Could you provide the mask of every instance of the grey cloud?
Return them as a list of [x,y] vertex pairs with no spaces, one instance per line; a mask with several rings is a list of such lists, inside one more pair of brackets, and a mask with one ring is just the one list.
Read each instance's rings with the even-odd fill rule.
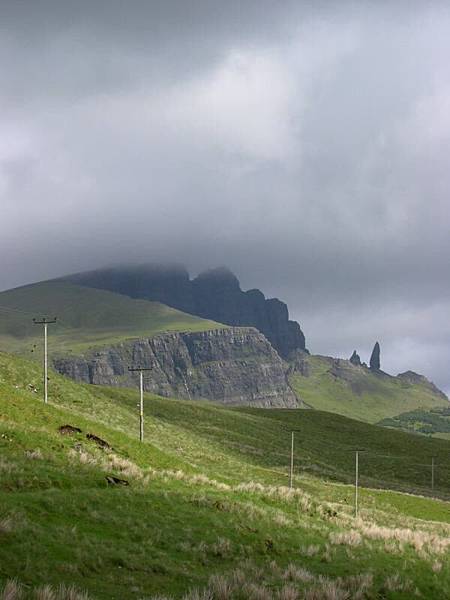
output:
[[1,89],[0,94],[0,251],[2,258],[1,288],[118,261],[183,260],[194,271],[226,263],[240,276],[244,288],[256,287],[288,301],[292,315],[301,322],[312,350],[348,356],[355,347],[368,355],[374,340],[380,338],[386,370],[421,369],[450,391],[446,364],[449,360],[450,256],[449,216],[450,82],[446,60],[450,52],[450,12],[444,3],[369,2],[323,3],[259,1],[218,3],[205,0],[201,2],[11,2],[2,4],[0,18]]

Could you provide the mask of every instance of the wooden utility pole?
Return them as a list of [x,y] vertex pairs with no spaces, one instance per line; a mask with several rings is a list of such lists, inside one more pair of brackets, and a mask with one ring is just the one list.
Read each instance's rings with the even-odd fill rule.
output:
[[140,441],[143,442],[144,438],[144,389],[143,372],[152,370],[150,368],[136,367],[130,367],[127,369],[131,372],[139,372],[140,394],[140,403],[139,407],[140,419]]
[[359,475],[359,451],[355,451],[355,517],[358,517],[358,495]]
[[33,318],[33,323],[36,325],[44,325],[44,403],[48,403],[48,325],[56,323],[57,319],[56,316],[53,320],[49,320],[44,317],[43,319],[39,320]]
[[435,457],[433,456],[431,460],[431,487],[432,491],[434,491],[435,481]]
[[292,490],[293,484],[293,478],[294,458],[294,431],[292,431],[291,434],[291,446],[290,467],[290,471],[289,486]]
[[301,429],[284,429],[285,433],[286,432],[290,431],[291,435],[290,459],[289,474],[289,488],[293,489],[294,477],[294,438],[295,432],[301,432]]

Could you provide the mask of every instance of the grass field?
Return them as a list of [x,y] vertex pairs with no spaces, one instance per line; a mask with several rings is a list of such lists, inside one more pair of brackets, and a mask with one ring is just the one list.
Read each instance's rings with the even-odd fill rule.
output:
[[354,366],[349,361],[339,360],[337,364],[334,358],[320,356],[309,356],[304,358],[307,364],[307,376],[303,376],[298,373],[293,374],[290,379],[291,384],[296,393],[310,406],[318,410],[327,411],[371,423],[376,423],[384,419],[417,409],[431,409],[450,406],[448,400],[436,393],[425,383],[408,383],[398,378],[370,372],[367,368]]
[[[158,597],[283,599],[408,598],[445,598],[450,596],[450,503],[381,489],[360,489],[360,518],[353,517],[353,488],[349,483],[353,472],[354,448],[361,448],[362,485],[387,485],[429,493],[428,459],[439,455],[435,494],[445,497],[450,491],[450,442],[404,434],[321,412],[299,410],[229,409],[206,402],[187,402],[146,395],[145,444],[138,443],[137,395],[134,391],[79,385],[52,373],[50,381],[50,405],[42,404],[39,364],[0,353],[0,581],[19,580],[27,597],[51,598],[42,594],[42,586],[75,586],[95,598],[154,598]],[[291,428],[297,429],[295,491],[286,488]],[[86,438],[87,433],[98,435],[112,446],[106,451]],[[107,486],[106,474],[128,480],[130,486]],[[82,432],[62,436],[57,429],[68,423]]]
[[0,293],[0,349],[24,353],[31,357],[33,352],[38,352],[42,343],[42,328],[33,325],[32,318],[45,316],[51,318],[57,315],[57,323],[49,328],[53,350],[58,353],[76,352],[81,353],[95,346],[115,344],[126,339],[147,336],[166,331],[201,331],[223,327],[222,325],[187,314],[159,303],[132,299],[122,295],[106,291],[87,288],[60,281],[52,281],[30,285]]

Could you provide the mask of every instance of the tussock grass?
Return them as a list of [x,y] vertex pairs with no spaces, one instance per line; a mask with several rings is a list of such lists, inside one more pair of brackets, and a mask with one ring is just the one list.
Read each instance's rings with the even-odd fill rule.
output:
[[316,544],[311,544],[307,546],[302,546],[300,549],[300,555],[307,557],[312,557],[316,555],[320,552],[321,548],[321,546]]
[[431,534],[425,531],[402,528],[391,528],[380,526],[372,523],[363,525],[360,530],[364,537],[371,539],[397,542],[400,550],[404,549],[406,545],[412,548],[418,553],[425,557],[428,555],[442,555],[446,553],[450,547],[450,537],[443,537],[435,534]]
[[69,586],[61,585],[55,588],[47,584],[38,587],[31,591],[25,592],[24,587],[15,580],[8,580],[0,591],[0,600],[23,600],[27,598],[35,600],[89,600],[89,596],[85,592],[81,592],[73,586]]
[[0,535],[5,534],[11,533],[14,529],[14,520],[11,515],[5,515],[7,516],[0,517]]
[[[264,572],[250,563],[244,564],[245,569],[238,569],[227,575],[217,574],[210,577],[208,584],[205,588],[193,590],[183,596],[183,600],[209,599],[214,600],[363,600],[367,598],[376,596],[377,592],[372,573],[362,573],[353,577],[333,579],[325,576],[316,576],[300,566],[292,563],[284,571],[273,561]],[[393,575],[389,580],[383,582],[383,590],[394,591],[410,589],[408,585]],[[160,600],[159,596],[155,596],[150,600]]]
[[55,588],[49,585],[44,585],[44,586],[37,588],[34,594],[35,600],[89,600],[88,594],[75,588],[77,587],[71,586],[61,585]]
[[15,580],[8,580],[0,591],[0,600],[20,600],[23,596],[23,589],[21,585]]
[[15,464],[10,461],[2,457],[0,457],[0,472],[6,473],[10,473],[14,470]]
[[335,532],[331,532],[329,536],[330,543],[336,545],[359,546],[362,542],[363,538],[361,534],[357,531],[352,529],[348,531]]
[[309,571],[303,567],[297,565],[293,563],[290,563],[282,575],[283,579],[294,582],[300,582],[307,583],[311,582],[315,580],[315,576]]
[[398,574],[394,574],[388,577],[387,577],[384,583],[384,587],[387,591],[394,592],[404,591],[408,591],[413,589],[412,582],[405,580]]
[[41,451],[38,447],[37,449],[31,450],[27,450],[25,453],[26,457],[31,460],[42,460],[43,456]]
[[278,600],[298,600],[299,598],[299,592],[294,587],[287,585],[286,585],[279,591],[278,596]]

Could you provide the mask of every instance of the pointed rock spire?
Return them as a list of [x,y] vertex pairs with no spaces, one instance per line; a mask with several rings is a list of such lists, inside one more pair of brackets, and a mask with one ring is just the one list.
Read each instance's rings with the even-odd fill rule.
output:
[[353,353],[349,359],[352,364],[356,366],[361,366],[361,360],[359,354],[354,349]]
[[377,341],[374,346],[370,359],[370,369],[374,371],[379,371],[380,369],[380,346],[378,341]]

